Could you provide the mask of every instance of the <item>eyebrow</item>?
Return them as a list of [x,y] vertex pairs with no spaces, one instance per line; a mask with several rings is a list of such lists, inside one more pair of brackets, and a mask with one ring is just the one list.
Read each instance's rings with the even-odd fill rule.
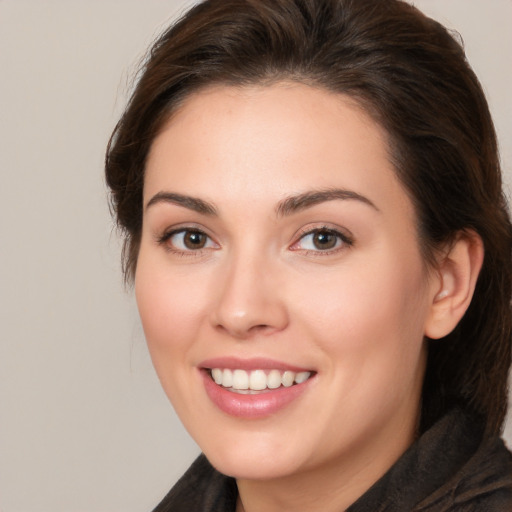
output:
[[158,203],[170,203],[181,206],[204,215],[213,216],[217,216],[218,214],[216,207],[212,204],[204,200],[190,196],[171,192],[166,192],[162,191],[157,193],[150,199],[146,205],[146,209]]
[[276,212],[278,216],[287,216],[298,212],[324,202],[335,200],[355,200],[367,205],[379,212],[379,208],[368,198],[354,191],[336,188],[330,189],[314,191],[310,191],[293,196],[288,197],[279,203],[276,208]]
[[[323,190],[311,191],[288,197],[278,203],[276,207],[276,214],[279,216],[288,216],[327,201],[340,200],[355,200],[367,205],[380,212],[378,207],[369,199],[359,193],[349,190],[336,188]],[[146,205],[146,209],[158,203],[170,203],[186,208],[204,215],[213,216],[218,216],[217,208],[212,204],[202,199],[186,195],[170,192],[161,191],[156,194],[150,199]]]

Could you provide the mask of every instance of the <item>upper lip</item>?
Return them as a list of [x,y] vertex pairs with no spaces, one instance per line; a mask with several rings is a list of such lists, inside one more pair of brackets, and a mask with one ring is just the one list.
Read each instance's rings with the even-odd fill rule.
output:
[[267,358],[263,358],[259,357],[255,358],[245,359],[230,356],[228,357],[223,357],[213,358],[202,361],[198,366],[205,369],[221,368],[222,369],[240,369],[248,371],[255,370],[269,370],[276,369],[282,371],[290,371],[297,372],[312,371],[311,368],[302,367],[284,362]]

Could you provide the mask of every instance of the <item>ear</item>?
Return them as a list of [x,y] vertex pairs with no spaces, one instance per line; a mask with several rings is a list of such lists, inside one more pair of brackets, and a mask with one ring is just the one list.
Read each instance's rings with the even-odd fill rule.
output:
[[463,317],[471,302],[479,273],[483,262],[484,254],[483,243],[479,235],[472,231],[464,231],[459,233],[454,243],[439,258],[437,269],[437,276],[433,281],[432,297],[429,314],[426,320],[425,329],[425,335],[432,339],[439,339],[449,334]]

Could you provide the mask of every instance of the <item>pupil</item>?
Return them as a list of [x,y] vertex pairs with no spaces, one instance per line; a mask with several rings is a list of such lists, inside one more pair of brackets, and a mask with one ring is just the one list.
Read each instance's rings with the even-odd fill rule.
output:
[[190,249],[198,249],[204,247],[206,241],[205,237],[202,233],[194,232],[190,232],[185,235],[184,240],[185,246]]
[[321,231],[316,233],[314,237],[314,244],[317,248],[322,249],[329,249],[333,248],[336,244],[336,236],[329,232],[325,231]]

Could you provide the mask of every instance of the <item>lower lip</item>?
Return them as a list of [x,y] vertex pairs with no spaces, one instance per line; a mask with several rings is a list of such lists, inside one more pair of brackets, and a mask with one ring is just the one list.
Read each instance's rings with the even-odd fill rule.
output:
[[241,418],[252,419],[262,418],[273,414],[279,411],[301,396],[307,388],[311,379],[306,380],[305,382],[288,387],[281,387],[277,389],[265,391],[257,394],[242,394],[230,391],[216,384],[212,379],[208,371],[202,370],[202,375],[206,392],[212,402],[222,411],[228,415]]

